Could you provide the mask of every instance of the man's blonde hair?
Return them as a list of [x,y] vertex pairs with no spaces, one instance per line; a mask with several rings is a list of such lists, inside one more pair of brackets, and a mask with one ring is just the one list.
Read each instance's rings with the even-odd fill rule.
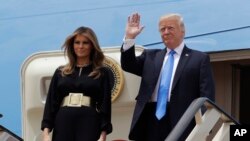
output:
[[164,19],[172,19],[177,20],[183,32],[184,31],[185,33],[185,27],[183,18],[180,14],[176,13],[169,13],[171,14],[167,14],[160,17],[159,21],[162,21]]

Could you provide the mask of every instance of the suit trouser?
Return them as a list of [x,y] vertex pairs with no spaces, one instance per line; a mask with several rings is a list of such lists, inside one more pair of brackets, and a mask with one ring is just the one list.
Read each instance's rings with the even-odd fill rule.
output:
[[[174,125],[170,123],[171,119],[170,112],[167,112],[165,116],[160,120],[157,119],[155,115],[156,107],[156,102],[150,102],[152,103],[147,103],[136,125],[134,130],[134,134],[133,134],[136,141],[164,141],[174,127],[176,125]],[[183,133],[178,140],[179,141],[184,141],[190,133],[194,127],[195,125],[195,120],[193,119],[189,125],[187,127]],[[169,107],[172,105],[169,103],[168,103],[167,111],[169,111]]]
[[164,141],[168,134],[170,133],[171,129],[168,118],[167,118],[168,116],[166,115],[160,120],[157,119],[155,115],[156,107],[156,102],[150,102],[152,103],[147,103],[144,109],[140,118],[137,123],[135,131],[136,131],[136,141]]

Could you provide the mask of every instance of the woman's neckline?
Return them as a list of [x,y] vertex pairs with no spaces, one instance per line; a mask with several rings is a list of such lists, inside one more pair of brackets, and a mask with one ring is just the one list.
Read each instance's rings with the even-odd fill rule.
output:
[[81,68],[89,66],[91,63],[87,63],[89,64],[81,64],[81,65],[79,64],[75,65],[80,68]]

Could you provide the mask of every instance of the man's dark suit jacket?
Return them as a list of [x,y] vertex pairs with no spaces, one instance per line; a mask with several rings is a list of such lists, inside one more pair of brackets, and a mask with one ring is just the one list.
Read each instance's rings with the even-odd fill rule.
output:
[[[193,100],[199,97],[207,97],[211,100],[214,100],[215,90],[213,77],[210,62],[209,56],[207,54],[194,50],[187,48],[185,44],[175,74],[172,86],[170,103],[169,110],[170,120],[171,128],[173,128],[186,110]],[[145,49],[141,55],[137,57],[135,55],[135,47],[131,47],[128,51],[124,51],[121,48],[121,65],[123,70],[142,77],[139,92],[136,98],[136,104],[134,112],[130,131],[129,135],[129,139],[135,139],[136,135],[134,130],[137,122],[144,108],[146,103],[151,100],[152,95],[157,83],[163,62],[166,53],[166,49]]]

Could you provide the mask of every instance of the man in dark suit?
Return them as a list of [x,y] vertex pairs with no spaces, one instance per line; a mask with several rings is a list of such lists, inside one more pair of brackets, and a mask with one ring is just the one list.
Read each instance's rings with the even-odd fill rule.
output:
[[[165,47],[164,49],[145,49],[139,57],[135,55],[135,37],[140,34],[144,27],[140,23],[140,15],[136,12],[127,18],[128,19],[126,27],[125,36],[121,50],[121,64],[123,69],[128,72],[141,76],[141,83],[139,92],[136,98],[137,103],[134,112],[133,118],[129,135],[129,139],[140,141],[163,141],[174,127],[193,100],[199,97],[207,97],[212,100],[214,100],[215,91],[213,78],[209,56],[206,54],[199,51],[193,50],[187,47],[184,42],[185,30],[183,19],[180,14],[168,14],[161,17],[159,21],[159,31]],[[173,58],[174,58],[169,87],[166,98],[166,106],[163,117],[159,118],[156,115],[156,111],[159,100],[162,78],[164,74],[163,67],[167,62],[171,49],[174,53]],[[188,135],[196,123],[193,121],[184,132],[179,140],[184,140]]]

